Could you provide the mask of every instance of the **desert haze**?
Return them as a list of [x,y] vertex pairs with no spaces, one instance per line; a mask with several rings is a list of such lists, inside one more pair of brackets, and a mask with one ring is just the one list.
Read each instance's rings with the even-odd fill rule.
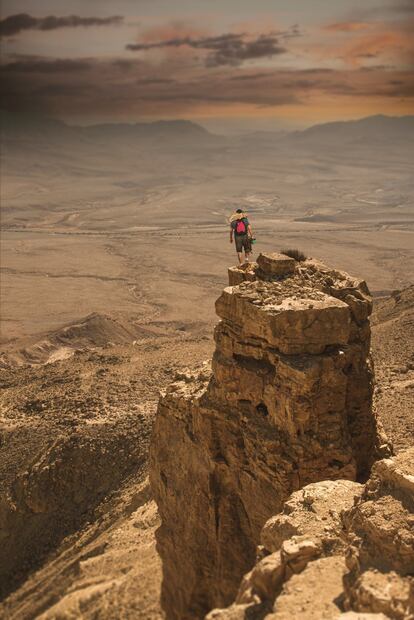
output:
[[212,301],[225,282],[225,268],[234,261],[234,250],[228,242],[227,218],[237,206],[248,211],[257,239],[256,252],[293,246],[365,278],[376,296],[407,286],[414,271],[414,231],[412,162],[414,139],[414,117],[392,118],[377,116],[358,121],[319,125],[298,133],[255,133],[230,138],[211,134],[194,123],[182,121],[132,125],[110,124],[81,128],[46,119],[20,118],[5,113],[3,120],[2,193],[3,344],[56,328],[94,312],[136,317],[142,324],[157,319],[209,325],[213,319]]
[[[345,579],[344,593],[326,575],[345,571],[341,554],[308,561],[316,572],[297,584],[299,592],[313,592],[320,568],[330,599],[316,617],[304,596],[296,604],[293,585],[288,561],[282,552],[283,582],[265,595],[254,590],[260,563],[235,596],[242,574],[252,568],[259,530],[293,492],[290,504],[298,524],[305,501],[300,487],[316,480],[347,478],[331,490],[346,512],[350,532],[356,532],[364,517],[350,512],[354,495],[368,503],[368,490],[380,504],[395,467],[407,475],[412,464],[403,451],[413,447],[412,391],[414,386],[414,279],[414,117],[371,116],[360,120],[320,124],[301,131],[261,131],[230,136],[212,133],[197,123],[183,120],[80,126],[32,114],[2,113],[1,171],[2,242],[1,247],[1,359],[0,576],[3,614],[12,620],[71,618],[200,618],[213,607],[221,607],[209,618],[243,618],[250,605],[263,619],[282,590],[274,619],[296,618],[297,609],[307,609],[303,618],[335,618],[346,609],[361,610],[358,586]],[[205,394],[224,402],[232,393],[223,378],[233,363],[242,377],[268,375],[270,362],[251,355],[253,336],[243,340],[235,315],[217,305],[229,334],[212,333],[217,320],[214,303],[227,285],[227,268],[236,262],[234,246],[229,244],[228,217],[237,207],[248,213],[256,240],[253,257],[298,247],[309,259],[293,266],[277,294],[290,295],[303,285],[337,322],[321,326],[324,347],[285,350],[278,363],[290,368],[278,389],[293,401],[300,382],[305,386],[297,398],[298,408],[308,398],[311,370],[295,376],[301,367],[295,356],[323,355],[338,394],[343,386],[339,368],[347,375],[347,392],[363,402],[365,426],[356,430],[343,411],[337,412],[341,433],[334,457],[317,472],[281,456],[280,472],[296,466],[305,483],[278,481],[278,495],[263,506],[245,528],[241,509],[217,540],[217,563],[185,567],[175,581],[171,564],[190,550],[196,559],[202,553],[190,536],[209,537],[214,527],[199,520],[185,540],[187,547],[171,552],[171,542],[186,530],[167,531],[185,510],[186,485],[180,468],[188,466],[202,495],[218,505],[234,481],[220,476],[229,456],[220,452],[235,439],[232,419],[225,419],[227,437],[217,421],[204,436],[196,405],[180,410],[194,379],[184,371],[213,356],[213,378]],[[355,307],[338,293],[343,282],[356,297],[363,317],[352,324],[357,332],[341,336],[340,345],[353,351],[348,366],[332,347],[339,344],[328,331]],[[171,435],[185,455],[180,463],[168,463],[178,494],[173,498],[162,468],[168,460],[168,420],[162,425],[168,407],[176,417]],[[240,452],[238,483],[252,489],[263,473],[236,441],[233,455]],[[380,572],[394,571],[403,602],[404,579],[414,571],[413,549],[396,562],[392,557]],[[172,381],[174,386],[162,402],[153,444],[152,490],[148,482],[148,447],[159,395]],[[373,396],[379,423],[372,410],[372,369],[368,363],[370,298],[363,279],[373,295],[372,343],[377,383]],[[213,482],[204,488],[203,462],[188,456],[196,443],[214,463]],[[269,432],[265,482],[271,484],[273,434],[261,423],[253,440],[246,431],[246,444]],[[313,483],[310,495],[338,538],[338,517],[327,516],[324,496]],[[238,518],[241,532],[254,532],[236,544],[246,548],[246,558],[228,543]],[[217,581],[214,572],[228,553],[237,572]],[[392,501],[412,512],[414,499],[403,485]],[[257,270],[251,284],[269,304],[260,283],[269,281],[268,267]],[[193,575],[204,575],[205,594],[187,593]],[[373,603],[369,609],[396,619],[411,617]],[[368,432],[371,443],[366,455],[354,435]],[[156,551],[154,531],[161,525],[153,490],[164,522],[158,537],[161,560]],[[263,533],[272,562],[277,549],[265,527]],[[247,503],[250,491],[231,494],[229,502]],[[377,463],[389,463],[394,450],[397,461],[391,474]],[[327,272],[319,261],[357,277],[358,283],[339,271]],[[248,387],[240,402],[248,403],[255,388]],[[279,348],[260,334],[261,347]],[[231,345],[236,350],[233,361],[223,360]],[[200,385],[212,376],[202,366]],[[287,431],[300,439],[294,420]],[[186,430],[178,437],[184,416],[189,416]],[[366,468],[376,461],[370,484]],[[273,416],[268,404],[256,410]],[[370,555],[369,575],[378,568]],[[189,524],[196,518],[189,503]],[[402,532],[410,529],[401,515]],[[322,418],[331,408],[321,404]],[[340,594],[346,603],[331,603]],[[413,542],[412,524],[407,545]]]

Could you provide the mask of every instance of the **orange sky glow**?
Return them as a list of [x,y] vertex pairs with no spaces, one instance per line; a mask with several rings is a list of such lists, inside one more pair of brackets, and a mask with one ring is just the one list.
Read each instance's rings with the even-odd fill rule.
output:
[[74,122],[125,121],[164,118],[265,120],[299,126],[327,120],[356,118],[373,114],[405,115],[414,113],[414,37],[414,2],[410,0],[368,0],[362,4],[349,0],[331,2],[292,0],[288,9],[282,1],[257,0],[254,7],[247,1],[224,0],[219,6],[203,0],[169,2],[162,0],[155,2],[109,1],[61,2],[58,7],[49,0],[38,0],[35,12],[29,0],[5,0],[0,28],[2,55],[0,69],[4,90],[4,107],[17,110],[28,109]]

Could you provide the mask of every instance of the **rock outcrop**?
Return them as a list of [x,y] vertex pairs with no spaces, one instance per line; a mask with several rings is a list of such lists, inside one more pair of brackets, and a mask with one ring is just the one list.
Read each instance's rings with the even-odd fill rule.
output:
[[[207,363],[198,370],[182,374],[160,399],[152,440],[150,478],[162,521],[158,534],[158,547],[163,563],[163,605],[169,619],[202,618],[210,609],[227,605],[235,598],[242,575],[254,565],[261,530],[268,519],[280,511],[291,493],[319,480],[346,480],[335,487],[339,497],[344,488],[354,489],[354,480],[364,481],[385,442],[380,436],[372,406],[373,373],[370,358],[370,325],[371,300],[366,283],[312,260],[299,263],[285,255],[261,255],[257,263],[229,270],[230,287],[225,289],[215,305],[220,319],[215,331],[216,348],[211,368]],[[282,562],[276,573],[285,571],[284,564],[294,567],[305,558],[320,558],[320,570],[331,574],[332,559],[323,555],[319,546],[302,541],[299,527],[297,539],[283,550],[283,562],[280,555],[265,562]]]
[[229,608],[211,611],[206,620],[286,620],[299,617],[305,620],[360,618],[390,618],[394,620],[411,620],[414,616],[414,581],[413,577],[414,549],[414,448],[393,458],[375,462],[369,481],[364,485],[348,481],[326,481],[308,485],[291,496],[284,506],[282,513],[271,518],[265,525],[261,534],[262,545],[258,551],[260,558],[254,568],[244,576],[234,603]]

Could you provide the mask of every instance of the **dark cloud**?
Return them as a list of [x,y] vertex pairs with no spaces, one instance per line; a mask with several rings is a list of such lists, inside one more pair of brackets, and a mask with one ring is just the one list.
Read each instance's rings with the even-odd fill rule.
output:
[[168,84],[173,83],[176,81],[174,79],[170,78],[146,78],[142,79],[139,79],[135,82],[140,85],[151,85]]
[[187,47],[208,52],[206,59],[206,66],[213,67],[227,65],[237,65],[247,60],[267,57],[269,58],[286,52],[287,50],[279,44],[279,39],[275,34],[261,35],[254,39],[248,38],[246,34],[227,33],[222,35],[209,37],[204,37],[196,39],[191,37],[174,38],[162,41],[147,43],[127,44],[126,49],[130,51],[145,51],[153,49]]
[[400,97],[409,98],[414,97],[414,82],[412,79],[406,81],[394,80],[392,85],[390,82],[390,89],[384,89],[383,95],[390,97]]
[[[364,95],[363,91],[359,93],[357,87],[343,81],[339,81],[337,82],[333,81],[325,84],[320,83],[320,89],[321,91],[331,95],[347,95],[360,94]],[[370,95],[366,91],[365,95]]]
[[74,15],[63,17],[49,16],[42,18],[36,18],[24,12],[19,14],[11,15],[0,21],[0,36],[11,36],[27,30],[35,30],[48,31],[68,27],[84,27],[110,25],[118,24],[123,21],[123,17],[119,16],[113,16],[104,18],[92,17],[87,18]]
[[35,59],[20,60],[2,65],[2,71],[12,73],[52,73],[74,72],[76,73],[87,70],[91,68],[91,63],[85,60],[65,59],[54,59],[50,60],[39,58]]
[[[112,69],[116,69],[119,74],[123,74],[127,77],[128,75],[131,79],[134,77],[140,76],[142,71],[146,72],[146,68],[148,67],[148,63],[145,62],[138,58],[131,59],[121,58],[116,58],[112,60],[108,59],[102,59],[102,63],[106,65]],[[98,60],[96,59],[94,64],[98,64]]]
[[247,74],[243,74],[234,76],[230,78],[230,80],[235,81],[247,81],[259,79],[269,77],[271,76],[271,73],[267,72],[260,72],[262,73]]
[[321,74],[332,73],[336,70],[329,68],[322,68],[314,67],[316,68],[312,68],[304,69],[303,68],[302,73],[307,74]]
[[410,14],[414,14],[414,0],[404,0],[406,1],[398,2],[394,2],[392,6],[389,7],[389,11],[390,10],[402,13]]
[[253,41],[242,42],[235,44],[225,45],[218,49],[212,54],[207,57],[207,66],[232,65],[236,65],[247,60],[262,58],[266,57],[269,58],[286,52],[286,49],[278,44],[278,39],[273,36],[262,35]]
[[283,39],[287,39],[296,38],[302,36],[303,36],[304,32],[300,30],[299,24],[295,24],[288,30],[280,32],[272,33],[278,36],[279,36]]
[[178,37],[161,41],[149,43],[144,43],[130,44],[126,45],[126,49],[132,51],[144,51],[157,48],[177,47],[188,46],[197,49],[201,49],[218,50],[224,45],[232,44],[237,45],[241,44],[245,35],[229,33],[227,34],[211,37],[205,37],[197,39],[189,37]]
[[80,84],[68,84],[62,83],[60,84],[48,84],[33,90],[31,94],[35,97],[73,97],[77,98],[81,95],[91,95],[96,91],[95,86],[86,84],[78,85]]
[[354,16],[364,19],[375,19],[373,20],[384,18],[389,19],[389,17],[395,17],[399,19],[414,15],[414,0],[389,0],[389,2],[380,3],[376,6],[364,7],[362,2],[360,7],[354,11]]
[[363,66],[358,69],[358,72],[364,73],[365,72],[375,72],[380,71],[378,72],[387,71],[392,71],[397,69],[394,65],[372,65],[370,66]]
[[[212,90],[208,89],[198,91],[189,84],[184,86],[177,83],[178,89],[163,93],[162,98],[162,103],[175,102],[180,104],[197,103],[209,103],[213,102],[218,103],[246,103],[257,104],[257,99],[252,92],[243,91],[236,93],[227,88],[225,84],[221,84],[221,89]],[[286,91],[284,92],[267,92],[260,97],[260,105],[265,106],[275,106],[298,103],[299,101],[294,93]],[[137,101],[160,102],[160,97],[158,93],[146,93],[137,97]]]
[[359,54],[356,55],[355,58],[370,59],[378,58],[380,54],[378,51],[378,53],[374,53],[368,52],[367,53],[363,53]]
[[113,61],[113,65],[118,68],[121,69],[130,70],[137,64],[133,61],[125,59],[116,59]]
[[352,96],[356,102],[359,97],[414,97],[412,73],[378,65],[369,69],[343,70],[310,69],[300,70],[285,69],[256,72],[226,66],[219,71],[211,73],[200,67],[183,72],[178,68],[175,60],[166,60],[155,69],[153,63],[136,60],[128,70],[123,70],[115,58],[105,60],[92,58],[68,59],[49,59],[25,56],[16,58],[0,68],[0,78],[2,82],[2,107],[22,111],[35,111],[49,116],[72,119],[85,116],[89,118],[138,118],[148,116],[181,116],[204,112],[210,106],[231,106],[246,105],[260,107],[306,104],[310,97],[329,96]]
[[[168,64],[162,66],[157,75],[152,64],[139,63],[136,70],[121,71],[113,58],[107,61],[88,59],[72,60],[79,64],[78,70],[67,71],[59,70],[65,61],[40,59],[36,57],[31,60],[26,57],[0,67],[0,78],[3,86],[1,107],[23,111],[35,110],[45,115],[64,118],[68,115],[72,118],[83,114],[92,115],[99,119],[99,115],[112,116],[130,114],[137,117],[155,113],[166,115],[184,114],[205,104],[213,103],[275,106],[298,102],[297,95],[292,89],[279,90],[269,86],[262,90],[252,89],[248,82],[230,80],[232,75],[217,75],[207,81],[203,74],[175,79]],[[68,66],[76,67],[69,62]]]

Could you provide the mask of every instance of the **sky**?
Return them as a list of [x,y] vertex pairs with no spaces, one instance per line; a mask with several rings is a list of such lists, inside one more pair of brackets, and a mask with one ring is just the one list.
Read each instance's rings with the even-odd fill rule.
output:
[[0,26],[2,100],[1,107],[31,114],[37,113],[62,119],[70,123],[129,122],[184,118],[200,122],[211,129],[224,132],[299,127],[335,120],[346,120],[376,114],[401,115],[414,114],[414,0],[99,0],[2,0]]

